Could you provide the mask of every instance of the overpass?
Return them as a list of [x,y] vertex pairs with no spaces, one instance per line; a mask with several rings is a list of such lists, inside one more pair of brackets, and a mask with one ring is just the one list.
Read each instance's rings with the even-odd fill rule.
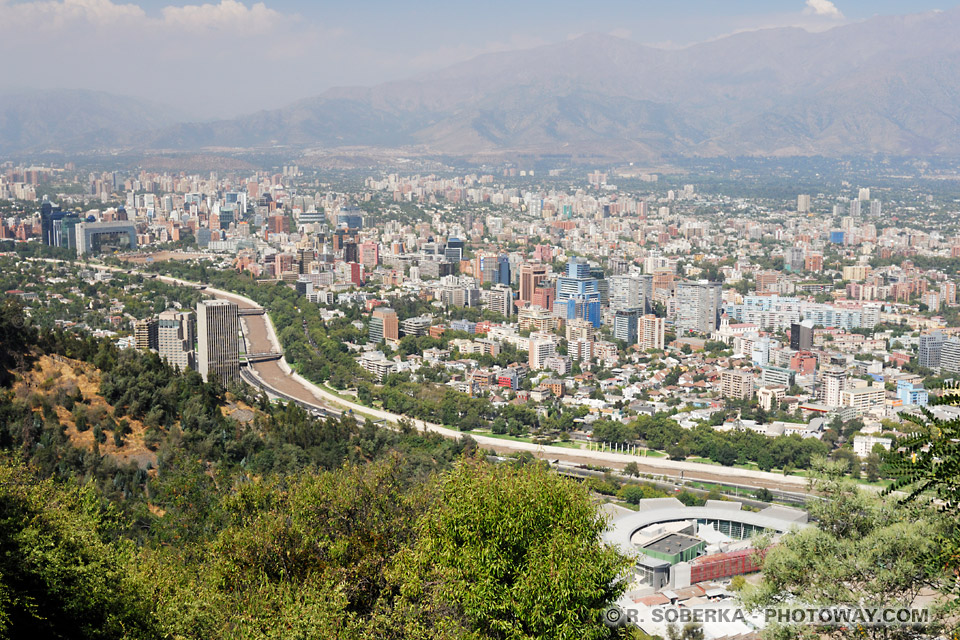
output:
[[264,352],[260,353],[247,353],[242,359],[241,364],[244,362],[248,364],[252,363],[263,362],[282,359],[283,355],[282,353],[272,352]]
[[247,316],[264,315],[265,311],[262,307],[260,308],[240,308],[238,312],[240,316]]

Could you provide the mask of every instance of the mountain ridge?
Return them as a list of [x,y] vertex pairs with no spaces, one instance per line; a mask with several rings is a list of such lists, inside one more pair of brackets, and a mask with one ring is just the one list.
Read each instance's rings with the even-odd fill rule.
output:
[[[901,16],[884,16],[815,33],[792,27],[742,32],[675,50],[658,49],[613,36],[593,34],[525,50],[491,53],[433,72],[368,87],[336,87],[281,108],[218,121],[156,125],[145,111],[142,123],[122,121],[123,127],[77,126],[76,135],[52,140],[37,135],[39,142],[73,149],[95,145],[184,151],[213,147],[284,146],[302,148],[372,147],[405,148],[422,153],[465,155],[522,152],[606,153],[617,158],[653,159],[666,156],[831,155],[886,153],[900,155],[960,155],[960,38],[960,8]],[[29,147],[27,136],[6,140],[0,108],[0,150]]]

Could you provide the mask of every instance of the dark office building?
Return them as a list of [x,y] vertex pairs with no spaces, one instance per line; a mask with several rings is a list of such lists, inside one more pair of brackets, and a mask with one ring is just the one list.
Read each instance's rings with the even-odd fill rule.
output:
[[343,245],[344,256],[343,260],[346,262],[355,263],[359,262],[359,252],[357,243],[353,242],[345,242]]
[[497,257],[497,264],[496,277],[494,283],[497,284],[503,284],[509,286],[511,285],[511,271],[509,257],[505,255],[501,255]]
[[344,227],[348,229],[363,229],[363,210],[358,207],[351,206],[341,208],[337,215],[337,226]]
[[54,221],[62,219],[64,215],[59,206],[54,205],[45,199],[41,206],[41,220],[42,244],[50,246],[57,246],[57,240],[54,234]]
[[463,259],[464,241],[458,238],[449,238],[444,251],[445,260],[453,262],[458,262]]
[[813,324],[806,321],[801,323],[792,323],[790,331],[790,349],[797,351],[807,351],[812,349],[813,345]]
[[68,213],[55,213],[52,217],[52,229],[50,237],[50,245],[67,248],[76,248],[76,226],[83,221],[78,213],[66,212]]

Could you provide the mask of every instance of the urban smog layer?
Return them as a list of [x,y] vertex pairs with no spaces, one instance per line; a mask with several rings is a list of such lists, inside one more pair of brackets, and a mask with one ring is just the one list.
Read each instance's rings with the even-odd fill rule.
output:
[[0,375],[0,640],[960,640],[960,9],[946,0],[786,0],[766,2],[566,2],[358,3],[291,0],[0,0]]

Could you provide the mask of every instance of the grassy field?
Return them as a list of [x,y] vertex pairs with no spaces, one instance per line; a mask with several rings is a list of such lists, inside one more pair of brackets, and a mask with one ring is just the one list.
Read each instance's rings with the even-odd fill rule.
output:
[[[494,434],[490,431],[485,429],[477,429],[470,431],[460,431],[466,435],[474,434],[497,439],[518,442],[533,443],[533,438],[521,436],[513,436],[505,434]],[[574,442],[554,441],[545,446],[555,446],[573,449],[581,449],[580,445]]]

